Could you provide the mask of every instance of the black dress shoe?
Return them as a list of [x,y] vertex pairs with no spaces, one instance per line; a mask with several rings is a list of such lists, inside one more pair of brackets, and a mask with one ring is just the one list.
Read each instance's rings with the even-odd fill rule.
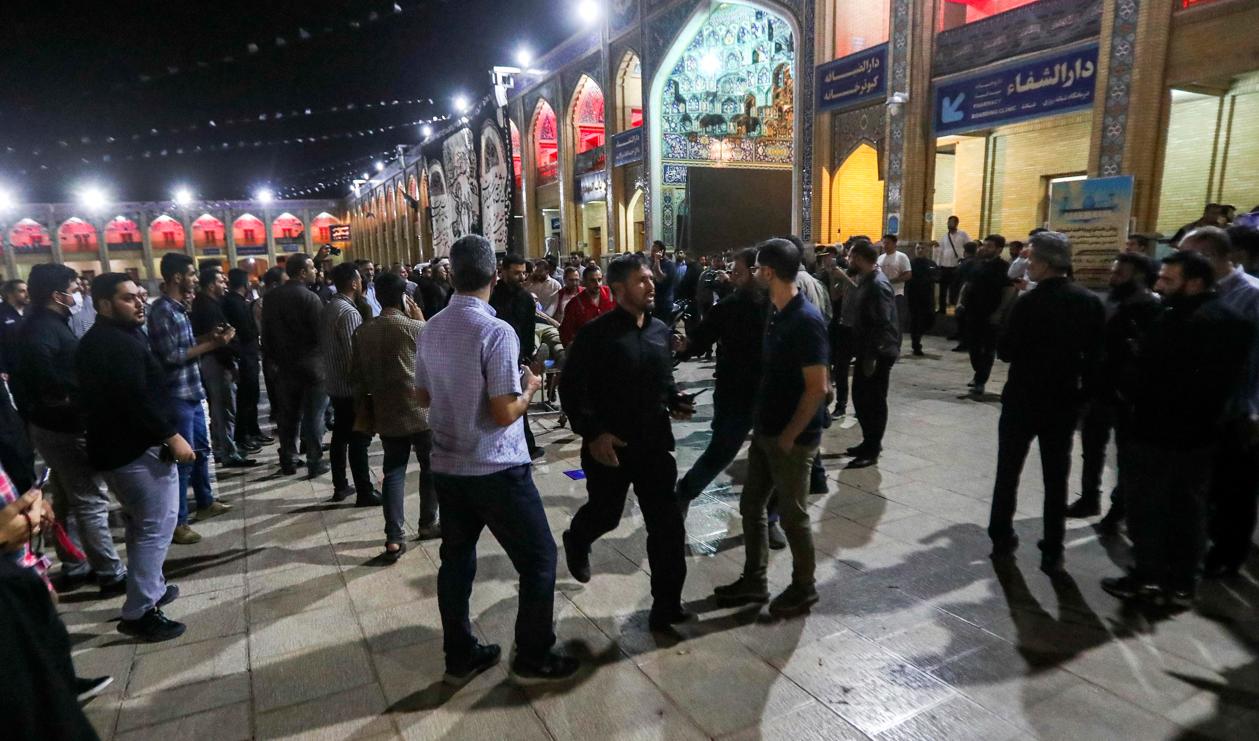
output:
[[221,464],[224,468],[251,468],[258,465],[258,461],[238,455],[225,457]]
[[358,508],[380,507],[383,501],[380,492],[374,491],[365,496],[357,496],[354,507]]
[[120,620],[118,624],[118,630],[122,633],[146,642],[157,642],[171,640],[180,636],[185,632],[186,628],[184,624],[166,618],[159,608],[155,607],[144,614],[141,618],[133,620]]
[[99,595],[101,599],[106,599],[125,594],[127,581],[126,574],[115,580],[99,583]]
[[1099,500],[1082,497],[1066,507],[1066,515],[1068,518],[1081,519],[1097,516],[1100,512],[1100,505]]
[[531,459],[536,460],[545,457],[545,449],[539,446],[535,446],[530,452]]
[[653,607],[650,613],[648,622],[650,631],[662,632],[671,630],[674,625],[686,623],[696,619],[697,615],[693,612],[680,607],[664,610],[658,610]]
[[850,461],[845,468],[852,469],[860,469],[876,465],[878,461],[878,455],[873,455],[863,454]]
[[331,470],[329,464],[321,461],[313,464],[309,464],[307,476],[308,479],[314,479],[327,473]]
[[472,649],[467,659],[454,664],[448,663],[442,680],[445,684],[455,687],[462,687],[480,674],[497,664],[501,657],[501,648],[496,644],[485,645],[477,644]]
[[925,355],[924,351],[920,348],[913,348],[912,355],[920,357]]
[[93,580],[94,576],[91,571],[84,571],[80,573],[71,574],[67,573],[62,569],[57,576],[53,578],[54,587],[57,589],[58,593],[65,593],[73,591],[89,583]]
[[1105,578],[1101,580],[1101,586],[1103,590],[1122,601],[1141,600],[1156,602],[1162,599],[1162,588],[1155,584],[1140,581],[1131,576]]
[[280,467],[280,474],[282,475],[289,476],[296,475],[297,471],[296,466],[292,464],[284,464],[282,463]]
[[569,531],[565,531],[562,535],[562,540],[564,547],[567,565],[572,576],[580,583],[586,583],[590,581],[591,575],[591,569],[588,549],[583,549],[575,545]]
[[273,443],[275,438],[264,434],[258,434],[251,436],[252,441],[260,445],[267,445]]
[[1047,553],[1041,555],[1040,570],[1044,573],[1050,576],[1055,576],[1062,575],[1066,573],[1063,553]]
[[237,448],[247,453],[255,453],[262,450],[263,445],[250,441],[237,442]]
[[847,448],[845,451],[845,455],[852,457],[859,457],[864,453],[865,449],[864,445],[860,444]]
[[354,489],[348,486],[342,488],[336,489],[329,501],[332,502],[341,502],[348,498],[350,495],[355,493]]
[[578,660],[551,650],[541,661],[536,663],[523,661],[518,657],[513,661],[510,672],[510,676],[517,684],[530,685],[567,680],[576,674],[580,667]]
[[397,544],[389,544],[398,546],[395,550],[390,550],[387,546],[381,557],[382,561],[389,564],[395,564],[406,551],[407,549],[405,543],[399,543]]
[[811,475],[809,494],[826,494],[829,490],[827,479],[824,471],[820,471]]

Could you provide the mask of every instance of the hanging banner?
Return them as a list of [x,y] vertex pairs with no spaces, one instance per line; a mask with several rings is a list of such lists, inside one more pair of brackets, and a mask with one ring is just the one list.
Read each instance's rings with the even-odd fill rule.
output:
[[1072,246],[1074,278],[1088,287],[1103,287],[1107,284],[1112,262],[1122,249],[1127,239],[1132,209],[1133,176],[1117,176],[1052,183],[1050,191],[1049,206],[1049,229],[1067,234]]
[[580,203],[585,204],[594,202],[605,201],[607,197],[608,182],[604,172],[592,172],[578,177],[576,184]]
[[1093,105],[1099,46],[1092,44],[1069,52],[1046,55],[1027,61],[935,83],[933,126],[937,135],[954,134],[1089,108]]
[[643,159],[644,149],[643,131],[642,127],[637,127],[615,134],[613,138],[614,166],[618,167],[639,162]]
[[817,92],[816,111],[821,112],[851,108],[885,98],[887,93],[886,74],[888,59],[888,45],[885,43],[818,66],[815,75]]
[[333,224],[328,227],[329,231],[329,242],[351,242],[351,225],[347,224]]

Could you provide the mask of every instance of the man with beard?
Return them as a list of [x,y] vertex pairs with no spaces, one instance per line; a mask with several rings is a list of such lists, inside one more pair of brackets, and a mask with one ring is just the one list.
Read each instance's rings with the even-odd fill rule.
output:
[[[320,317],[320,341],[326,391],[333,410],[333,431],[329,453],[334,491],[331,502],[344,501],[353,492],[356,496],[355,507],[379,506],[381,502],[380,495],[373,490],[368,454],[372,436],[356,429],[354,387],[356,379],[351,365],[353,341],[356,331],[364,324],[363,315],[355,303],[362,298],[362,279],[359,267],[352,263],[340,263],[330,273],[337,292],[323,308]],[[351,478],[346,478],[347,459]]]
[[573,577],[585,584],[590,578],[589,550],[593,542],[619,525],[629,487],[633,485],[645,522],[653,601],[649,621],[651,630],[665,630],[694,616],[681,605],[681,593],[686,574],[684,521],[675,495],[676,465],[670,416],[688,420],[693,412],[692,399],[678,392],[673,380],[670,329],[652,314],[655,292],[652,269],[638,255],[623,255],[609,265],[609,279],[618,307],[584,326],[569,351],[560,389],[564,412],[583,441],[581,457],[589,499],[574,516],[563,538],[567,562]]
[[1254,327],[1242,316],[1221,301],[1215,291],[1215,275],[1210,261],[1195,251],[1182,250],[1164,258],[1156,286],[1166,308],[1152,324],[1120,389],[1132,406],[1131,434],[1119,452],[1128,509],[1128,533],[1133,545],[1134,565],[1128,576],[1102,579],[1102,589],[1124,601],[1142,600],[1179,608],[1193,605],[1206,541],[1206,504],[1215,458],[1225,431],[1223,420],[1247,380],[1246,370],[1255,336]]
[[898,301],[892,283],[878,266],[875,248],[865,241],[853,245],[849,259],[859,281],[846,299],[851,302],[852,328],[852,346],[855,363],[852,386],[852,399],[857,418],[862,430],[862,442],[845,451],[854,458],[847,467],[855,469],[875,465],[881,452],[888,417],[887,400],[891,369],[899,357],[901,338]]
[[[519,364],[533,367],[537,341],[535,329],[537,309],[533,295],[524,288],[528,275],[528,265],[522,256],[508,253],[502,261],[501,279],[492,291],[489,303],[499,319],[510,324],[518,337],[520,352]],[[526,444],[532,458],[536,459],[544,455],[544,450],[537,446],[526,413],[524,420]],[[535,372],[540,372],[539,368],[534,367]]]
[[565,314],[565,310],[569,303],[580,294],[582,287],[581,273],[579,269],[574,267],[566,267],[563,272],[563,289],[556,295],[555,310],[551,316],[562,326]]
[[555,316],[559,293],[563,290],[560,282],[551,277],[554,267],[545,259],[539,259],[534,265],[526,283],[526,288],[537,300],[541,307],[542,312],[548,316]]
[[[703,318],[687,336],[674,338],[675,349],[684,357],[696,357],[709,352],[714,342],[718,345],[711,440],[708,446],[678,483],[677,490],[678,498],[686,507],[734,460],[752,428],[756,392],[760,382],[762,345],[769,306],[767,293],[755,280],[756,250],[749,247],[736,254],[730,279],[735,291],[706,312]],[[787,547],[776,510],[769,514],[768,536],[770,547],[776,549]]]
[[1020,476],[1033,439],[1038,440],[1044,488],[1043,538],[1040,543],[1042,571],[1053,576],[1062,572],[1068,483],[1072,441],[1082,402],[1093,397],[1099,374],[1105,316],[1101,300],[1066,277],[1073,257],[1067,236],[1046,230],[1031,237],[1028,276],[1038,286],[1015,302],[1007,330],[1000,341],[1000,357],[1011,365],[1003,393],[998,432],[998,457],[988,533],[993,543],[993,559],[1011,558],[1019,543],[1013,527]]
[[[257,461],[243,457],[236,443],[236,379],[238,371],[237,354],[233,343],[200,356],[200,369],[210,411],[211,441],[216,461],[225,467],[253,467]],[[206,335],[230,326],[223,308],[223,301],[227,291],[227,281],[218,264],[202,268],[199,274],[199,289],[188,314],[194,335]]]
[[449,282],[449,263],[444,259],[435,259],[431,267],[431,275],[421,275],[417,282],[420,298],[420,303],[425,317],[430,319],[447,306],[453,291]]
[[[1151,289],[1159,271],[1155,262],[1141,253],[1123,253],[1113,262],[1109,283],[1111,289],[1105,307],[1107,317],[1104,335],[1103,370],[1099,383],[1086,407],[1081,426],[1082,460],[1081,497],[1067,508],[1069,518],[1086,518],[1099,515],[1102,475],[1110,433],[1114,428],[1117,445],[1121,445],[1129,430],[1129,412],[1118,395],[1118,385],[1146,331],[1162,310],[1158,297]],[[1103,533],[1116,534],[1126,515],[1121,483],[1112,492],[1110,509],[1098,526]]]
[[602,284],[603,272],[596,266],[586,267],[583,273],[583,290],[578,296],[567,303],[560,329],[561,341],[566,347],[572,344],[580,329],[594,319],[612,310],[616,306],[608,287]]

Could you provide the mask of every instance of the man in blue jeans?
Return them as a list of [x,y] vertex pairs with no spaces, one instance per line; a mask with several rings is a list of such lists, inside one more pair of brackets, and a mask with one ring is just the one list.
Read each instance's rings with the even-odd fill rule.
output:
[[197,275],[193,259],[185,254],[168,253],[161,259],[160,268],[163,278],[162,293],[149,310],[147,324],[150,346],[162,365],[166,378],[166,389],[173,405],[175,428],[197,453],[196,460],[179,464],[179,512],[172,542],[183,545],[198,543],[202,537],[188,525],[187,493],[189,484],[194,488],[199,521],[230,511],[230,505],[215,501],[211,487],[209,466],[210,446],[204,404],[205,397],[198,360],[202,355],[227,346],[236,332],[229,326],[194,338],[187,306],[197,286]]
[[451,246],[451,275],[456,294],[442,312],[432,318],[419,338],[415,372],[416,397],[422,407],[430,407],[429,422],[433,435],[432,463],[442,518],[438,598],[443,628],[447,685],[462,686],[500,660],[500,646],[478,644],[469,620],[469,600],[476,569],[476,544],[482,530],[488,526],[521,576],[511,675],[521,684],[570,678],[578,669],[578,661],[554,651],[553,610],[556,548],[532,474],[522,421],[532,395],[541,387],[541,380],[519,364],[519,344],[513,328],[496,317],[488,302],[496,275],[495,249],[485,237],[469,234]]

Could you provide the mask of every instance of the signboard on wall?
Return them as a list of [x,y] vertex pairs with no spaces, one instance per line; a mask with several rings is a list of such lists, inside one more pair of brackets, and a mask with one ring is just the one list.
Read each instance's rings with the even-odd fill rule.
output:
[[608,182],[604,172],[594,172],[579,176],[577,184],[577,190],[579,194],[579,201],[583,204],[606,200]]
[[614,166],[621,166],[642,161],[644,152],[642,127],[636,127],[626,131],[615,134],[613,138]]
[[884,43],[819,66],[816,71],[816,110],[821,112],[851,108],[885,98],[887,91],[888,45]]
[[933,125],[936,135],[955,134],[1084,109],[1092,108],[1097,73],[1098,45],[1092,44],[1071,51],[1040,56],[1026,61],[935,82]]
[[329,242],[351,242],[351,225],[347,224],[333,224],[328,227],[329,231]]
[[1127,240],[1132,208],[1133,176],[1115,176],[1052,183],[1049,196],[1049,228],[1067,235],[1072,245],[1074,275],[1076,280],[1090,287],[1106,286],[1111,265]]

